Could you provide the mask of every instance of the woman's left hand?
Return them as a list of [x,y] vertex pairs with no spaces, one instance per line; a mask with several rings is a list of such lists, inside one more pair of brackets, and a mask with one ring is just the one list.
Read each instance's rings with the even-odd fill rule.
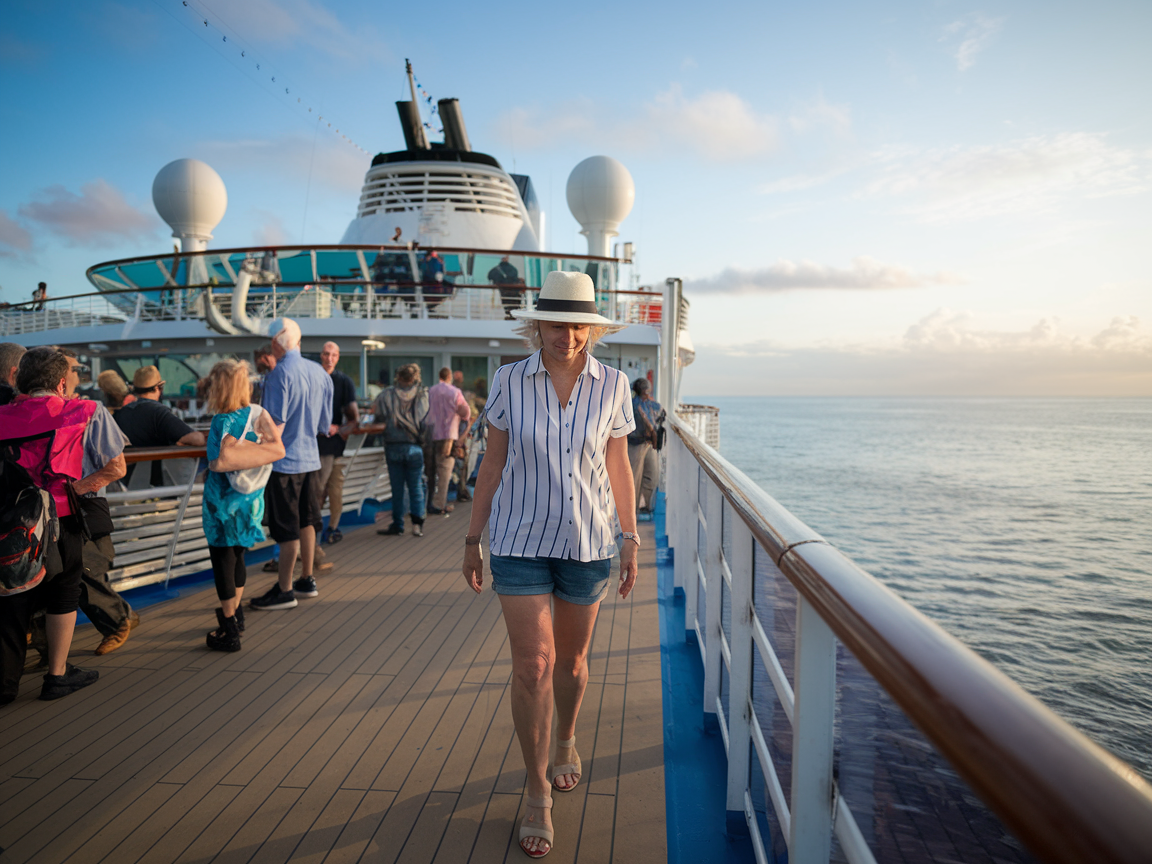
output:
[[620,578],[619,593],[622,598],[627,598],[634,587],[638,576],[638,563],[637,559],[638,547],[630,540],[624,540],[620,548]]

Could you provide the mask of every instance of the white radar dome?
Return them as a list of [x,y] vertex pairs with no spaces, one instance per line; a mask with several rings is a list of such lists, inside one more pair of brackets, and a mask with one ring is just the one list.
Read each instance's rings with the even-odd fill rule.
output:
[[566,194],[569,209],[588,237],[589,254],[607,256],[609,238],[617,236],[620,223],[628,216],[634,204],[635,188],[633,180],[627,168],[621,162],[606,156],[593,156],[582,161],[573,170],[568,178]]
[[203,162],[193,159],[178,159],[164,166],[157,174],[152,189],[153,202],[158,213],[172,228],[174,237],[181,239],[184,252],[205,248],[213,230],[224,216],[227,206],[227,195],[224,183],[215,170]]

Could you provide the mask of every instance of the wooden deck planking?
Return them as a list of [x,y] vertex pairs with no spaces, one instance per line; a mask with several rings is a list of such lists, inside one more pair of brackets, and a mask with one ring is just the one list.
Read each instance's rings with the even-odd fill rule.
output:
[[[243,652],[217,655],[202,648],[216,599],[210,589],[150,609],[126,646],[113,654],[79,661],[102,671],[100,683],[56,703],[35,702],[32,675],[20,700],[0,715],[0,800],[13,805],[0,832],[1,862],[73,862],[400,862],[523,861],[514,839],[523,809],[525,773],[510,716],[511,662],[498,600],[488,586],[477,598],[458,574],[466,506],[451,518],[429,520],[426,538],[378,537],[369,529],[349,533],[343,543],[327,550],[337,569],[318,578],[321,596],[287,612],[249,612]],[[626,602],[611,594],[602,607],[589,655],[590,682],[576,731],[584,759],[584,782],[571,793],[555,793],[556,862],[665,859],[659,639],[651,534],[648,530],[638,591]],[[246,597],[258,596],[276,577],[251,567]],[[91,628],[77,631],[74,660],[99,642]],[[71,830],[58,836],[43,829],[64,812]]]

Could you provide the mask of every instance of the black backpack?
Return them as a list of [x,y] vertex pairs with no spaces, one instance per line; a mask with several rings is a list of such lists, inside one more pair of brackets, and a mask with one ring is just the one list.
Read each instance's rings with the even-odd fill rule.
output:
[[48,491],[38,487],[24,468],[16,462],[16,454],[11,447],[4,447],[0,462],[0,587],[10,592],[25,590],[35,585],[45,575],[48,551],[60,536],[60,526],[54,499]]

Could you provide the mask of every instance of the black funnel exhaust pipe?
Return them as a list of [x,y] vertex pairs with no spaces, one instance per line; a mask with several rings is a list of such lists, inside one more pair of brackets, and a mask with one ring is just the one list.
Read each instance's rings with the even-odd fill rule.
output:
[[454,98],[438,99],[439,113],[443,127],[445,147],[469,153],[471,149],[458,99]]
[[406,149],[410,151],[427,150],[426,141],[420,116],[415,103],[411,101],[398,101],[396,104],[405,140]]

